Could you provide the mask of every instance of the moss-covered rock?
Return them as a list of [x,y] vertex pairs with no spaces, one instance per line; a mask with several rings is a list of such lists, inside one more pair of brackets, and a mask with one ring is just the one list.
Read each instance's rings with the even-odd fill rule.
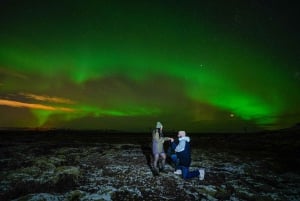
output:
[[78,190],[73,190],[75,191],[71,191],[67,193],[66,197],[66,201],[77,201],[81,200],[82,197],[85,196],[86,193],[82,191]]
[[69,189],[70,189],[78,184],[80,176],[80,170],[78,167],[70,166],[59,166],[61,167],[57,167],[55,171],[55,174],[52,181],[51,181],[53,186],[54,186],[56,191],[61,192],[65,191]]

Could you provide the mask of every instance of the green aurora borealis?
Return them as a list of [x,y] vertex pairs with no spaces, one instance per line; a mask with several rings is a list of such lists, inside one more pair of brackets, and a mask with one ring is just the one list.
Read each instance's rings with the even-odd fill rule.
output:
[[222,1],[173,1],[169,0],[153,1],[31,1],[3,0],[0,9],[0,127],[46,127],[84,129],[107,129],[143,131],[148,130],[158,120],[164,123],[165,129],[173,130],[184,129],[195,132],[219,132],[270,129],[276,129],[292,126],[300,121],[300,70],[299,31],[297,6],[260,0],[250,1],[230,1],[226,3]]

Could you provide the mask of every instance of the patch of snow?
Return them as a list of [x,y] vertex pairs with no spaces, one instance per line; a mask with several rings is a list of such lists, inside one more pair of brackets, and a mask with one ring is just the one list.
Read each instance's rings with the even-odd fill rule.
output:
[[24,200],[29,201],[60,201],[64,200],[62,195],[56,195],[45,193],[41,193],[37,194],[31,194],[12,200],[13,201],[20,201]]
[[137,197],[142,197],[142,193],[141,192],[138,188],[134,187],[132,187],[124,186],[120,188],[119,191],[127,191],[134,195],[139,196]]
[[80,200],[83,201],[95,201],[93,200],[97,201],[101,200],[106,201],[110,201],[112,200],[110,195],[104,194],[105,195],[99,194],[93,193],[95,194],[88,194],[81,198]]
[[200,185],[201,188],[204,189],[209,192],[216,192],[217,191],[216,186],[210,185]]

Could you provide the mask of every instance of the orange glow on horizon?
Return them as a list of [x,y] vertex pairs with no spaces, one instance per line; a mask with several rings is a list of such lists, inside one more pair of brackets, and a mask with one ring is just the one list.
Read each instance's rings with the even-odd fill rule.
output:
[[74,112],[74,109],[63,107],[56,107],[50,106],[39,104],[26,103],[15,101],[10,100],[0,99],[0,105],[8,106],[13,107],[23,108],[36,109],[52,111],[57,111],[70,112]]
[[69,99],[62,98],[56,97],[52,97],[43,95],[39,95],[28,93],[20,93],[20,95],[22,95],[26,97],[41,101],[45,101],[59,103],[74,104],[74,101],[73,101]]

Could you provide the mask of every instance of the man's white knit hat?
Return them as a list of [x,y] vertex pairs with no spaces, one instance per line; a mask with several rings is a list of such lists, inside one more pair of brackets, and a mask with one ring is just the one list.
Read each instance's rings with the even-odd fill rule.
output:
[[186,132],[184,131],[179,131],[178,134],[179,136],[184,137],[186,136]]
[[162,128],[164,126],[160,123],[162,122],[157,122],[156,124],[156,128]]

